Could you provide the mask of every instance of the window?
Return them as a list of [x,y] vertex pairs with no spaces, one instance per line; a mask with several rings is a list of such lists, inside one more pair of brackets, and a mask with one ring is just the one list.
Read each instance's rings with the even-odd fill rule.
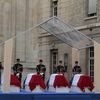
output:
[[55,70],[56,65],[57,67],[58,57],[58,49],[53,49],[49,52],[51,52],[50,55],[51,55],[51,59],[50,63],[51,63],[50,69],[50,73],[53,73]]
[[94,47],[90,47],[89,50],[89,74],[93,82],[94,80]]
[[57,16],[58,4],[58,0],[51,0],[51,16]]
[[96,16],[96,0],[88,0],[88,17]]
[[68,63],[68,54],[66,52],[64,55],[64,64],[65,70],[67,73]]

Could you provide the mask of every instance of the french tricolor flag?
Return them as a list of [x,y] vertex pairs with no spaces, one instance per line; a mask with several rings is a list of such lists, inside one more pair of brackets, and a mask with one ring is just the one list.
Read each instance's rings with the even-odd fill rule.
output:
[[69,88],[69,83],[67,79],[65,78],[63,74],[52,74],[50,77],[48,84],[49,86],[53,86],[54,88],[59,87],[67,87],[68,86]]
[[25,81],[25,85],[29,86],[29,87],[31,91],[35,89],[38,84],[43,90],[44,88],[45,90],[46,86],[41,75],[36,73],[31,73],[33,74],[28,74],[26,80]]
[[[13,74],[11,74],[10,81],[10,85],[16,86],[17,87],[21,87],[21,83],[18,79],[17,76],[16,76]],[[2,77],[1,84],[3,84],[3,74]]]
[[78,74],[74,75],[74,76],[72,80],[71,85],[71,86],[75,86],[79,87],[83,92],[86,87],[91,91],[93,90],[94,86],[89,76],[82,74]]
[[16,76],[12,74],[10,80],[10,85],[13,85],[17,87],[21,87],[21,83],[18,79],[17,76]]

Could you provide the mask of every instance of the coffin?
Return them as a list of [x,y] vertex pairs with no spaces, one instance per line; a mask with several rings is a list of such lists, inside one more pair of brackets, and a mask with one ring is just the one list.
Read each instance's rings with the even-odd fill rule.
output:
[[43,80],[41,75],[36,73],[32,73],[28,74],[26,78],[25,82],[24,86],[25,84],[25,91],[34,92],[44,92],[46,88],[46,86]]
[[[21,83],[16,76],[12,74],[10,80],[10,87],[9,92],[20,92],[21,84]],[[2,82],[1,82],[3,85],[3,79],[2,77]],[[1,85],[1,89],[2,91],[2,87]]]
[[51,92],[69,92],[70,91],[69,84],[68,80],[65,78],[63,74],[52,74],[49,79],[48,84],[48,91]]
[[92,92],[92,91],[94,87],[94,86],[89,76],[82,74],[78,74],[74,75],[74,76],[71,83],[71,92],[80,92],[78,93],[87,92]]

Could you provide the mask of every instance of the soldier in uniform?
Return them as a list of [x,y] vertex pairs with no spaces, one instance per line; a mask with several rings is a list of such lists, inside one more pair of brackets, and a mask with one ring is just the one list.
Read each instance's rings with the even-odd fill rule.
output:
[[15,74],[18,78],[20,82],[22,78],[23,66],[24,65],[20,64],[20,59],[16,59],[16,64],[14,64],[13,68],[14,76]]
[[43,60],[41,59],[40,58],[39,63],[36,67],[37,72],[41,74],[42,74],[43,78],[43,80],[45,80],[45,76],[46,68],[44,64],[43,65]]
[[79,73],[81,73],[81,68],[78,64],[78,61],[75,61],[75,65],[72,70],[73,74],[73,75]]
[[65,70],[64,66],[62,65],[62,61],[60,59],[59,64],[57,67],[57,73],[61,73],[64,74]]
[[2,68],[3,70],[2,62],[0,62],[0,85],[1,83],[1,78]]

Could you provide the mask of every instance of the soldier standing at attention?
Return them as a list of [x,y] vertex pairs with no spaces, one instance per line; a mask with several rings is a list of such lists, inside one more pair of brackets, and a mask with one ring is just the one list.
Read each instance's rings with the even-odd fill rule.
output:
[[75,61],[75,65],[72,70],[73,74],[74,75],[80,72],[81,74],[81,70],[82,71],[80,66],[78,65],[78,61]]
[[23,66],[24,65],[20,64],[20,59],[16,59],[16,64],[14,64],[13,68],[14,76],[15,74],[18,78],[20,82],[22,78]]
[[60,59],[59,64],[57,67],[57,73],[59,73],[64,74],[65,70],[64,66],[62,64],[62,59],[61,61]]
[[2,62],[0,62],[0,85],[1,83],[1,77],[3,66],[2,67]]
[[41,59],[40,58],[39,63],[36,67],[37,72],[41,74],[42,74],[43,80],[45,80],[45,76],[46,68],[44,64],[43,65],[43,60]]

